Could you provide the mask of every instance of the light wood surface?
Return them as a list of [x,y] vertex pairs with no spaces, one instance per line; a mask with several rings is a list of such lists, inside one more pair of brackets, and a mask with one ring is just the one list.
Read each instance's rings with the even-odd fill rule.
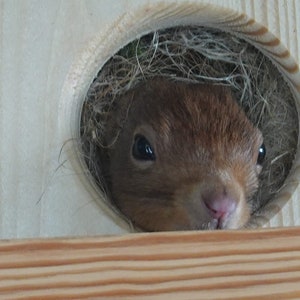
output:
[[[200,24],[242,33],[253,41],[260,41],[269,55],[285,59],[281,63],[294,83],[300,83],[299,75],[294,66],[300,62],[300,1],[296,0],[141,0],[115,0],[83,1],[79,0],[49,1],[26,0],[22,1],[0,0],[0,184],[0,238],[19,238],[114,234],[125,233],[129,231],[101,202],[101,195],[92,188],[83,168],[79,165],[72,141],[78,132],[79,111],[87,89],[93,78],[108,58],[132,39],[149,31],[164,27],[185,24]],[[300,225],[299,184],[300,154],[295,161],[295,171],[285,191],[280,197],[284,200],[279,204],[278,213],[266,226],[285,226]]]
[[124,236],[71,239],[64,239],[4,241],[0,242],[0,299],[181,299],[240,299],[300,299],[300,228],[268,229],[258,231],[234,231],[134,234]]

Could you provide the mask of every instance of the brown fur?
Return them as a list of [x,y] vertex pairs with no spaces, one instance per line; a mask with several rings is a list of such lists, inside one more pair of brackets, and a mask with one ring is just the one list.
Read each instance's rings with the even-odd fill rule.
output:
[[[248,221],[251,209],[247,203],[257,188],[260,168],[256,163],[259,148],[262,143],[262,136],[259,130],[253,126],[235,101],[227,88],[218,85],[196,84],[189,84],[181,82],[172,82],[159,78],[141,84],[122,97],[107,125],[106,142],[110,147],[106,150],[108,159],[103,167],[112,198],[117,207],[137,226],[144,230],[151,231],[200,229],[231,228],[240,228]],[[220,223],[210,216],[202,198],[220,194],[229,195],[236,203],[236,210]],[[151,144],[156,155],[156,160],[152,162],[137,162],[132,156],[133,137],[138,133],[144,135]],[[116,131],[118,137],[115,141]]]

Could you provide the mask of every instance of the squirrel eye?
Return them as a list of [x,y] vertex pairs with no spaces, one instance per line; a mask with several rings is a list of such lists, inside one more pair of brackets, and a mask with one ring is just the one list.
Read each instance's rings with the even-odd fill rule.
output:
[[132,152],[133,157],[138,160],[155,160],[155,155],[153,150],[150,144],[146,138],[144,136],[140,135],[136,135],[134,141]]
[[259,149],[258,152],[257,164],[261,165],[263,162],[266,155],[266,149],[264,144],[262,144]]

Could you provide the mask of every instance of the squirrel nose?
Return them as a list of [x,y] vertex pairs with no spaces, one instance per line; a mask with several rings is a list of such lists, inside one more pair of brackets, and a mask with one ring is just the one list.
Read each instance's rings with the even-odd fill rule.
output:
[[211,193],[203,197],[203,200],[206,207],[208,211],[212,218],[217,219],[221,219],[224,215],[228,215],[235,211],[237,205],[237,201],[232,197],[226,194],[227,193],[222,193],[218,192],[220,193]]

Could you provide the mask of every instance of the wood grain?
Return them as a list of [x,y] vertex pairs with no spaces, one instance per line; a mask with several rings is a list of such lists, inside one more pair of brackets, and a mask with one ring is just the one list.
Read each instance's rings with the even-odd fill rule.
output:
[[[1,0],[0,5],[0,154],[0,237],[5,238],[86,235],[118,234],[131,231],[116,218],[100,200],[98,205],[95,200],[102,198],[92,187],[74,152],[74,144],[66,142],[77,138],[80,117],[75,110],[82,107],[82,101],[85,97],[86,90],[101,67],[118,49],[137,37],[151,30],[183,24],[196,24],[208,21],[218,28],[243,34],[277,60],[295,85],[295,89],[300,90],[300,75],[296,72],[300,59],[300,0],[294,0],[153,0],[139,0],[113,1],[109,0],[89,1],[72,0],[58,1],[41,1],[31,0],[23,1]],[[267,226],[285,226],[300,225],[300,203],[299,199],[300,153],[295,160],[293,172],[274,209],[279,207],[280,211],[272,218]]]
[[136,234],[122,236],[73,239],[17,240],[0,242],[0,299],[168,299],[300,299],[300,227],[285,229],[272,229],[257,231],[231,231]]

